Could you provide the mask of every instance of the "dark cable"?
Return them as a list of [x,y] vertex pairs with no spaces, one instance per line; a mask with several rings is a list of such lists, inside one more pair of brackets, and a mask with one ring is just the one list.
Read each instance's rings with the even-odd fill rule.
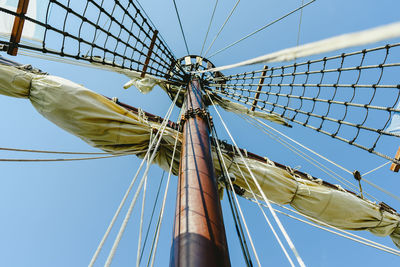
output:
[[149,233],[153,218],[155,210],[158,200],[161,187],[164,178],[165,172],[164,170],[162,176],[162,177],[159,184],[157,193],[155,201],[153,205],[153,207],[149,223],[147,229],[143,245],[141,252],[139,263],[140,264],[143,254],[145,250],[146,245]]
[[[227,195],[228,197],[228,202],[229,202],[232,215],[235,225],[235,227],[241,248],[246,264],[248,267],[252,267],[253,266],[247,244],[244,234],[243,228],[239,217],[236,204],[233,200],[232,196],[230,192],[230,188],[226,180],[231,178],[227,177],[226,177],[224,169],[222,165],[221,159],[219,154],[217,151],[217,157],[218,161],[224,181]],[[211,133],[213,138],[215,142],[219,142],[218,136],[214,126],[212,124],[209,118],[207,118],[209,127],[211,129]]]
[[179,14],[175,0],[173,0],[174,5],[177,16],[179,23],[180,27],[184,42],[186,47],[187,52],[188,56],[190,54],[188,46],[184,32],[183,28]]

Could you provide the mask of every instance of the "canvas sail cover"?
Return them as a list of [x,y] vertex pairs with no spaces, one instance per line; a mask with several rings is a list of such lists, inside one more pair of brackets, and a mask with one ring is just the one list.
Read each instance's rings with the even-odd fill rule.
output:
[[[30,0],[27,11],[26,16],[36,20],[43,21],[47,8],[48,0]],[[42,42],[43,38],[44,29],[33,23],[27,20],[24,22],[24,26],[22,34],[22,39],[27,39],[39,42]],[[0,37],[9,38],[12,31],[15,16],[11,15],[4,12],[0,12]],[[4,8],[11,11],[16,12],[19,0],[0,0],[0,7]]]
[[[160,127],[160,123],[147,121],[146,117],[127,110],[110,100],[80,85],[59,77],[30,72],[26,71],[24,66],[17,67],[0,64],[0,94],[13,97],[28,98],[39,113],[63,129],[77,136],[89,144],[105,151],[113,153],[128,152],[135,153],[140,157],[144,157],[144,151],[148,146],[151,132]],[[323,222],[342,229],[355,230],[367,230],[378,236],[390,236],[395,244],[400,248],[400,216],[393,211],[382,208],[378,205],[360,198],[339,188],[329,187],[325,185],[319,180],[301,178],[292,173],[275,165],[269,161],[264,161],[251,158],[245,158],[266,196],[273,202],[291,206],[302,213]],[[167,171],[172,160],[174,174],[178,174],[179,153],[172,159],[172,150],[176,134],[181,141],[181,134],[171,128],[167,128],[154,162]],[[257,190],[245,165],[239,156],[231,153],[224,153],[223,157],[230,165],[229,172],[236,176],[235,183],[244,189],[248,188],[241,174],[241,171],[256,194]],[[215,150],[213,156],[217,174],[221,174]],[[251,197],[247,190],[243,195]]]

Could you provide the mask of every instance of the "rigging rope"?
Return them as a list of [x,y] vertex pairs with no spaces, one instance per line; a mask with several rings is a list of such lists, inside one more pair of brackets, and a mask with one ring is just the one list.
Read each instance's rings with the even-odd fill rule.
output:
[[179,23],[181,31],[185,45],[188,56],[190,54],[188,46],[184,32],[181,20],[179,14],[175,0],[173,0],[174,6],[176,13]]
[[[377,143],[382,135],[389,136],[399,137],[397,133],[393,133],[387,132],[381,129],[376,129],[359,124],[347,122],[340,119],[336,119],[325,116],[304,111],[278,104],[261,100],[257,100],[265,105],[263,107],[257,106],[255,107],[257,108],[270,113],[281,116],[306,127],[352,145],[386,159],[390,160],[396,164],[400,164],[399,160],[393,158],[375,150]],[[376,132],[378,135],[375,140],[374,144],[370,147],[365,146],[355,142],[355,141],[359,136],[361,130],[372,132]],[[357,129],[354,137],[352,140],[339,136],[338,134],[342,125],[353,127]],[[221,94],[231,99],[245,104],[249,104],[249,98],[255,100],[255,98],[249,97],[244,97],[246,100],[241,100],[243,96],[238,94],[233,93],[219,92],[219,91],[215,93]],[[324,120],[338,124],[335,133],[330,132],[322,129]],[[267,105],[271,105],[275,108],[276,106],[283,113],[288,110],[291,114],[296,113],[293,117],[281,114],[272,110],[270,111],[263,108]],[[319,119],[321,123],[317,126],[309,125],[309,118],[312,117]],[[306,121],[304,122],[294,119],[297,114],[302,115],[302,119]],[[381,128],[386,128],[386,126],[390,121],[392,115],[390,114],[383,127]],[[386,110],[391,113],[400,111],[392,109]],[[331,101],[326,103],[333,103]],[[368,115],[368,114],[367,112],[365,119]],[[365,123],[366,120],[362,122]]]
[[162,183],[164,180],[165,171],[163,171],[162,178],[161,176],[160,182],[158,187],[156,196],[155,200],[149,221],[148,227],[147,228],[145,237],[142,250],[141,251],[139,262],[139,266],[142,259],[143,255],[143,254],[145,250],[151,225],[153,221],[153,218],[154,214],[158,201],[162,184]]
[[[356,189],[357,191],[357,186],[352,183],[336,173],[321,163],[314,159],[310,156],[303,152],[299,149],[292,145],[288,142],[264,128],[255,122],[251,121],[247,118],[243,116],[240,116],[249,123],[256,127],[260,129],[266,134],[270,137],[278,142],[294,153],[301,157],[327,174],[341,183],[346,187],[352,188],[352,190]],[[337,178],[340,178],[344,181],[342,181]]]
[[293,243],[281,222],[272,208],[271,204],[267,197],[266,197],[253,173],[247,163],[244,157],[236,143],[225,123],[217,109],[213,101],[207,91],[207,95],[214,108],[224,127],[235,147],[242,160],[250,174],[257,188],[261,194],[269,209],[273,217],[285,239],[295,256],[297,261],[298,262],[300,266],[305,267],[305,265]]
[[[40,21],[4,8],[0,6],[0,12],[16,17],[23,17],[27,21],[34,24],[39,30],[44,32],[42,44],[40,46],[23,43],[16,44],[2,40],[0,43],[9,46],[16,45],[20,48],[52,55],[90,62],[96,62],[121,69],[136,71],[140,73],[150,74],[156,77],[177,80],[184,76],[182,71],[171,67],[175,61],[175,57],[158,33],[156,29],[152,27],[148,19],[132,1],[117,1],[109,2],[92,0],[78,1],[66,1],[50,0],[47,6],[47,11],[44,20]],[[60,12],[48,12],[52,9],[56,9]],[[72,18],[77,23],[69,23]],[[89,50],[88,56],[83,55]],[[86,14],[96,14],[91,17]]]
[[[287,138],[293,142],[315,154],[323,159],[324,159],[352,175],[354,174],[348,170],[340,165],[332,161],[332,162],[328,159],[308,148],[299,143],[275,129],[271,126],[268,125],[256,118],[252,118],[252,119],[265,126],[269,127],[269,128],[274,130],[286,138]],[[378,190],[395,199],[399,201],[400,201],[400,197],[399,197],[379,186],[365,179],[363,176],[383,167],[392,161],[389,161],[374,169],[361,176],[361,180],[367,183]],[[340,178],[344,181],[354,189],[356,186],[343,177],[328,168],[315,160],[311,158],[309,158],[321,166],[325,167],[328,171],[332,172],[337,178],[336,178],[330,174],[325,171],[321,169],[323,171],[333,178],[335,179]],[[377,201],[380,201],[371,195],[371,194],[365,193],[372,198]],[[312,164],[318,168],[321,168],[317,166],[310,162]],[[304,158],[304,159],[308,161],[308,160]]]
[[393,163],[391,161],[387,161],[387,162],[367,172],[362,175],[362,177],[363,177],[383,167],[389,164],[389,163]]
[[[296,43],[296,47],[298,47],[300,42],[300,36],[301,28],[303,13],[303,9],[301,9],[300,12],[299,22],[298,29],[297,39]],[[304,0],[301,0],[301,6],[305,5],[304,4]]]
[[[169,187],[170,180],[172,172],[173,163],[174,163],[175,156],[178,140],[178,134],[175,139],[175,142],[171,159],[172,159],[171,162],[168,175],[167,181],[162,204],[158,218],[157,223],[155,234],[153,237],[153,240],[151,248],[151,252],[150,252],[148,261],[147,265],[148,267],[151,259],[151,265],[149,266],[154,266],[155,255],[156,255],[157,250],[160,231],[164,215],[164,211]],[[181,110],[181,115],[182,113],[182,108]],[[181,117],[180,115],[179,118]]]
[[[268,125],[256,118],[252,118],[259,123],[272,129],[281,135],[309,151],[322,158],[352,175],[354,174],[348,170],[340,165],[335,165],[338,163],[333,162],[312,150],[306,147],[275,129],[271,126]],[[362,176],[364,176],[374,171],[383,167],[392,161],[389,161],[374,169],[361,176],[361,180],[365,182],[376,189],[397,200],[400,201],[400,197],[397,196],[385,189],[367,180]],[[318,168],[319,168],[330,176],[335,179],[340,178],[344,181],[354,189],[357,189],[355,185],[343,177],[328,168],[315,160],[311,158],[309,158],[321,166],[325,167],[328,171],[332,172],[335,176],[333,176],[329,173],[322,169],[318,166],[310,162],[312,164]],[[370,194],[366,193],[369,196],[373,199],[379,202],[380,201]],[[298,155],[302,157],[306,160],[308,161],[307,159],[302,156],[298,154]],[[308,157],[308,156],[304,154],[304,155]]]
[[[389,131],[388,126],[394,115],[400,112],[398,107],[400,100],[400,85],[396,83],[397,76],[389,76],[400,69],[400,62],[396,62],[400,51],[400,43],[395,43],[364,50],[283,66],[243,73],[212,79],[209,85],[213,92],[256,109],[279,116],[291,121],[362,149],[396,163],[400,162],[387,154],[376,150],[377,146],[393,137],[400,137],[398,133]],[[392,84],[385,84],[390,77]],[[367,134],[371,138],[362,138]],[[361,116],[354,116],[356,112]],[[365,62],[374,64],[366,65]],[[264,70],[266,75],[261,75]],[[351,173],[348,169],[344,171]]]
[[361,180],[365,182],[371,186],[382,192],[391,197],[399,201],[400,201],[400,197],[397,196],[383,188],[362,177],[361,176]]
[[[27,56],[41,59],[55,62],[67,64],[83,67],[103,70],[108,71],[116,72],[121,74],[123,73],[118,72],[121,66],[117,65],[116,65],[112,67],[106,65],[98,64],[93,64],[87,63],[65,58],[63,58],[47,54],[43,54],[27,49],[21,48],[18,50],[18,54]],[[168,84],[171,81],[161,78],[157,78],[158,81]],[[181,84],[181,82],[173,81],[172,85],[173,84]],[[93,61],[97,63],[99,62],[97,61]],[[132,71],[132,74],[136,72]]]
[[111,153],[103,152],[79,152],[55,151],[41,150],[27,149],[9,148],[0,147],[0,150],[9,151],[21,152],[40,153],[59,154],[81,155],[100,155],[109,154]]
[[[400,256],[400,251],[398,251],[394,252],[393,250],[389,250],[384,248],[380,246],[373,245],[372,242],[374,241],[369,241],[372,243],[370,243],[360,240],[362,238],[358,236],[360,239],[354,238],[348,235],[342,234],[329,229],[313,223],[296,217],[288,214],[279,210],[275,209],[275,211],[286,216],[312,226],[323,230],[354,241],[363,244],[377,249],[394,255],[399,256]],[[344,231],[344,232],[349,234],[348,232]],[[339,230],[341,229],[336,229]]]
[[[230,206],[233,219],[235,224],[235,228],[238,236],[242,251],[243,255],[244,255],[246,264],[248,267],[252,267],[253,265],[251,259],[246,242],[243,231],[242,226],[240,222],[240,217],[239,219],[237,208],[230,191],[227,186],[231,186],[226,182],[225,183],[225,188],[227,188],[226,192],[228,197],[228,201]],[[222,164],[220,167],[221,167],[222,170]]]
[[276,232],[267,216],[261,206],[262,205],[258,200],[247,179],[243,172],[239,166],[237,162],[235,162],[236,166],[240,173],[248,188],[250,192],[253,196],[258,206],[267,222],[273,233],[277,241],[288,260],[292,267],[294,265],[290,257],[282,243],[279,237]]
[[104,159],[109,158],[126,156],[130,155],[134,155],[133,153],[131,154],[121,154],[105,156],[94,157],[76,158],[68,158],[48,159],[16,159],[4,158],[0,158],[0,162],[56,162],[75,161],[89,160]]
[[205,53],[205,57],[207,56],[209,51],[218,37],[229,20],[236,8],[240,1],[241,0],[237,0],[237,1],[222,25],[219,30],[215,37],[213,39],[211,43],[207,49]]
[[[154,29],[156,29],[157,28],[153,22],[150,17],[145,10],[139,1],[140,0],[135,0],[135,1],[141,9],[145,15],[146,17],[150,22]],[[171,52],[173,54],[174,58],[175,56],[172,50],[168,45],[168,44],[163,37],[161,33],[159,33],[160,37],[164,42],[164,43]]]
[[[147,188],[147,183],[148,177],[147,174],[144,178],[145,180],[143,188],[142,199],[142,203],[140,219],[139,233],[138,238],[137,253],[137,257],[136,266],[139,266],[140,262],[141,250],[142,232],[143,228],[143,222],[144,218],[145,204]],[[149,147],[150,147],[152,140],[153,132],[151,132],[149,140]],[[151,165],[151,164],[148,159],[147,164],[147,166]]]
[[167,124],[169,116],[171,115],[173,108],[182,88],[180,88],[174,100],[171,104],[165,116],[163,121],[160,126],[161,131],[157,131],[157,132],[142,161],[141,162],[139,167],[119,205],[109,225],[92,258],[89,264],[89,267],[93,267],[94,264],[97,259],[100,252],[103,247],[105,242],[108,237],[110,232],[116,221],[125,203],[142,168],[146,160],[150,155],[151,148],[155,145],[153,152],[153,155],[156,151],[159,143],[158,141],[156,145],[156,140],[159,134],[160,136],[159,142],[160,141]]
[[[147,177],[150,167],[157,153],[158,148],[161,142],[163,135],[168,123],[170,117],[172,113],[173,109],[180,94],[182,87],[180,87],[176,95],[174,100],[171,104],[167,113],[154,139],[158,138],[157,142],[154,147],[154,149],[150,157],[149,162],[144,172],[143,177],[132,200],[125,217],[112,247],[106,261],[105,266],[109,267],[115,254],[117,248],[124,232],[139,194],[144,181],[144,177]],[[154,141],[153,141],[149,147],[149,151],[153,147]]]
[[309,56],[336,51],[342,49],[369,44],[400,37],[400,22],[396,22],[388,25],[378,27],[363,31],[333,37],[319,41],[302,45],[298,47],[292,47],[244,61],[237,63],[214,68],[200,71],[195,72],[197,73],[214,72],[255,64],[271,62],[281,62],[293,60],[297,58]]
[[299,10],[302,10],[303,8],[316,1],[317,0],[311,0],[311,1],[299,7],[294,10],[275,20],[265,25],[249,34],[241,38],[236,41],[217,51],[209,56],[208,58],[210,58],[233,46],[246,39],[263,30],[278,22],[283,19],[296,12]]
[[[145,181],[146,181],[149,168],[149,164],[146,168],[145,173],[144,173],[135,193],[133,198],[129,206],[125,216],[119,230],[105,263],[104,267],[108,267],[110,266],[114,256],[123,234],[125,231],[127,224],[129,220],[138,197]],[[152,156],[156,154],[154,150]]]
[[[247,118],[240,116],[254,126],[259,128],[270,137],[278,142],[299,156],[331,177],[339,182],[344,185],[345,189],[347,187],[351,190],[358,191],[359,188],[355,185],[342,176],[332,170],[326,166],[300,150],[286,141],[261,126],[254,123]],[[377,198],[366,192],[364,193],[370,197],[370,198],[378,202],[381,202]]]
[[[236,204],[234,208],[238,207],[239,213],[243,222],[247,235],[257,262],[258,266],[261,266],[253,241],[244,216],[240,205],[238,201],[237,196],[230,177],[229,176],[229,172],[222,154],[218,137],[214,126],[212,129],[212,133],[215,139],[217,146],[217,154],[218,160],[221,166],[221,171],[225,179],[225,185],[229,184],[230,188],[226,188],[229,199],[229,203],[231,204],[230,196],[228,192],[230,189],[233,194]],[[247,245],[245,245],[245,238],[242,245],[242,239],[238,233],[239,238],[242,247],[242,251],[244,246],[246,250],[243,252],[248,266],[252,266],[250,256],[248,250]],[[284,252],[292,266],[294,266],[291,260],[277,235],[275,235]],[[275,233],[273,226],[269,222],[268,218],[266,218],[271,230]],[[210,120],[208,125],[211,125]],[[240,226],[240,230],[242,230],[241,225]],[[236,224],[236,220],[234,218],[235,222]],[[221,163],[222,160],[222,165]],[[233,214],[234,217],[234,213]]]
[[99,254],[103,247],[106,240],[118,217],[121,210],[124,205],[129,194],[139,174],[144,163],[147,159],[149,155],[149,150],[148,150],[139,167],[128,188],[113,217],[105,233],[96,250],[88,266],[93,267],[94,264],[97,259]]
[[313,150],[302,144],[290,137],[277,130],[273,127],[269,125],[257,118],[252,118],[260,124],[266,127],[267,127],[275,132],[289,140],[304,149],[305,149],[310,152],[322,159],[326,161],[344,171],[352,175],[352,172],[341,165],[327,158]]
[[[314,218],[308,216],[297,211],[276,203],[273,203],[276,205],[291,212],[301,216],[309,220],[316,222],[317,224],[307,221],[301,219],[290,215],[276,209],[274,210],[284,215],[302,222],[307,224],[329,232],[349,239],[363,244],[398,256],[400,256],[400,250],[395,249],[376,242],[341,229]],[[252,202],[255,202],[254,199],[246,198]],[[334,231],[327,228],[329,228],[333,229],[337,231]],[[268,207],[264,204],[261,204],[265,207]],[[322,227],[321,225],[326,226]]]
[[[94,37],[93,43],[95,43],[98,39],[101,34],[101,31],[97,36],[97,32],[96,30]],[[110,19],[111,18],[107,18],[102,27],[103,28],[105,28],[107,24],[111,22],[110,27],[112,23]],[[86,51],[85,57],[89,57],[88,56],[91,51],[91,48],[88,48],[87,53]],[[65,30],[65,24],[67,17],[65,17],[63,30]],[[87,8],[88,3],[87,1],[86,6],[85,13]],[[84,13],[83,15],[85,15]]]
[[[283,206],[278,204],[275,204],[282,208],[302,216],[306,218],[317,222],[317,224],[310,222],[288,214],[277,209],[273,209],[277,212],[284,215],[309,225],[323,230],[337,235],[354,241],[380,250],[400,257],[400,251],[386,246],[382,244],[373,241],[351,233],[347,231],[341,229],[330,225],[323,222],[307,216],[296,211]],[[321,224],[327,227],[320,226],[318,224]],[[337,231],[330,230],[329,228],[336,230]],[[249,200],[253,202],[250,198]],[[265,205],[262,206],[266,207]]]
[[200,54],[200,58],[202,56],[203,50],[209,33],[212,23],[214,17],[218,2],[218,0],[216,0],[212,14],[210,20],[208,28],[203,42]]

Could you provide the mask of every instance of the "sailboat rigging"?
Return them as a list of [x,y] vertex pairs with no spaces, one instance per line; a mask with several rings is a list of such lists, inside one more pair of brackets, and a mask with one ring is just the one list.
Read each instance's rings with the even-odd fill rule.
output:
[[[142,159],[142,165],[155,163],[169,173],[167,189],[171,174],[178,175],[183,160],[191,156],[183,156],[183,127],[192,118],[204,120],[210,140],[210,159],[216,168],[214,181],[221,200],[226,189],[235,220],[227,229],[236,227],[245,261],[248,266],[265,265],[265,251],[253,245],[255,240],[259,245],[261,240],[250,233],[260,226],[239,206],[259,209],[257,222],[270,224],[273,234],[267,243],[276,238],[290,265],[304,266],[309,258],[310,253],[305,253],[304,242],[291,239],[293,232],[286,230],[287,220],[276,215],[283,211],[280,205],[291,205],[300,214],[316,226],[326,227],[361,243],[398,256],[400,252],[387,243],[383,245],[343,231],[348,230],[367,230],[379,236],[390,236],[396,246],[400,246],[400,216],[387,200],[381,201],[367,189],[367,183],[386,193],[392,193],[365,178],[358,169],[365,164],[373,169],[383,158],[394,164],[400,163],[395,157],[397,134],[396,124],[399,102],[399,82],[396,75],[400,66],[398,62],[399,46],[396,42],[359,49],[346,50],[337,55],[315,56],[304,61],[297,59],[293,64],[265,66],[213,72],[218,58],[211,61],[195,54],[176,58],[162,33],[147,16],[141,4],[133,1],[61,1],[51,0],[34,16],[25,5],[30,1],[18,1],[22,8],[14,10],[5,4],[0,6],[1,14],[13,18],[16,29],[25,21],[34,29],[30,36],[20,29],[11,32],[11,40],[1,39],[2,49],[10,54],[20,53],[78,65],[96,69],[92,73],[106,73],[122,82],[118,86],[128,88],[133,85],[142,93],[155,94],[168,103],[173,101],[166,114],[157,116],[146,112],[156,105],[166,106],[153,99],[147,111],[124,104],[116,98],[106,98],[110,91],[94,92],[75,82],[73,77],[63,78],[62,71],[53,77],[53,68],[22,65],[2,57],[0,68],[0,94],[29,99],[37,111],[58,126],[92,146],[103,150],[88,153],[108,153],[114,156],[135,155]],[[283,164],[273,161],[272,150],[262,144],[248,147],[244,141],[238,146],[224,118],[232,118],[232,114],[219,112],[216,106],[238,115],[323,170],[316,175],[303,167],[301,171],[289,166],[294,164],[289,154],[275,154]],[[346,173],[340,176],[315,159],[293,146],[290,142],[299,147],[299,142],[285,135],[280,132],[293,133],[297,131],[322,141],[331,152],[336,147],[353,155],[369,154],[369,158],[361,157],[363,162],[343,165],[328,159],[335,155],[328,151],[328,156],[322,156],[322,145],[307,150],[323,160],[336,164]],[[143,208],[146,188],[150,190],[153,177],[147,174],[151,167],[144,167],[146,171],[142,179],[138,180],[133,199],[114,243],[104,243],[111,231],[106,233],[90,263],[110,265],[117,259],[121,238],[139,195],[143,194]],[[142,246],[140,230],[137,264],[152,265],[156,260],[157,245],[168,195],[165,190],[151,248]],[[189,106],[185,96],[193,84],[189,80],[193,78],[200,79],[202,99],[209,108],[193,108],[177,114],[173,107]],[[344,185],[323,181],[327,175],[343,181]],[[181,257],[179,250],[173,250],[170,264],[174,266],[176,257]],[[25,153],[47,149],[34,146],[26,146]],[[246,140],[258,135],[245,129],[243,136]],[[133,92],[132,87],[127,91],[143,101],[150,99]],[[236,265],[237,255],[230,250],[231,264]],[[141,226],[146,220],[150,228],[153,222],[141,215]],[[203,242],[191,237],[181,243]],[[112,250],[108,256],[101,250],[104,245]],[[28,58],[18,56],[16,61],[26,64]],[[331,137],[332,145],[321,137],[322,133]],[[18,150],[21,137],[9,151]],[[141,261],[140,252],[144,252],[148,259]],[[227,142],[221,140],[217,134],[231,139]],[[2,151],[14,145],[5,142]],[[263,157],[251,153],[251,147]],[[194,259],[186,254],[183,261]],[[174,7],[179,10],[179,3],[174,2]],[[122,210],[124,199],[116,215]],[[97,209],[94,201],[91,211]],[[228,245],[233,240],[228,235]],[[219,128],[227,130],[225,135]]]

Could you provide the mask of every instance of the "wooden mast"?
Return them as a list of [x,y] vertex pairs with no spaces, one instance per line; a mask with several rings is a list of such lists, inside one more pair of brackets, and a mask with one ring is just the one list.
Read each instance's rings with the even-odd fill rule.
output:
[[203,102],[200,82],[195,78],[189,82],[185,99],[185,117],[183,127],[183,138],[179,172],[179,177],[172,248],[171,253],[170,266],[188,267],[193,266],[219,267],[230,266],[229,256],[220,202],[218,195],[214,169],[211,156],[210,133],[205,106]]

